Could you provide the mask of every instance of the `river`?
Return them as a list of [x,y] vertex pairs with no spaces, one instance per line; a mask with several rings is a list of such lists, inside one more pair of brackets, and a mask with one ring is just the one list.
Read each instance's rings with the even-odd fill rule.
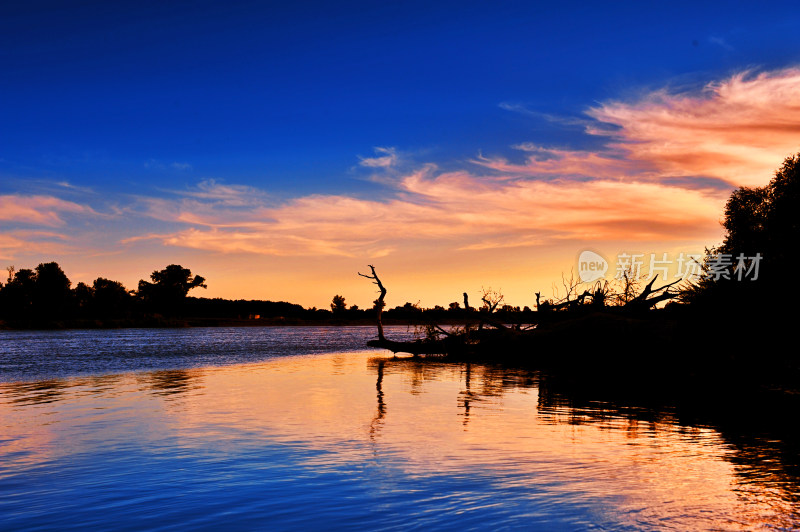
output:
[[[800,485],[797,444],[790,431],[771,431],[760,425],[730,423],[737,415],[691,414],[675,403],[596,393],[533,370],[393,358],[388,352],[363,348],[375,330],[361,327],[325,328],[272,328],[142,329],[73,331],[0,331],[0,530],[14,530],[337,529],[716,530],[793,529],[800,527]],[[387,329],[387,336],[409,337],[405,327]]]

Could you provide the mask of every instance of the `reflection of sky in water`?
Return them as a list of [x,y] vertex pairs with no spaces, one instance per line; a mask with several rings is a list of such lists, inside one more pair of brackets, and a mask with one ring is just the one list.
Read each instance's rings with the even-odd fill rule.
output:
[[795,482],[787,486],[785,476],[741,474],[758,470],[736,459],[740,450],[711,428],[680,426],[668,415],[646,421],[624,416],[601,404],[574,409],[555,397],[541,397],[537,376],[479,366],[427,364],[378,358],[364,351],[276,359],[267,362],[200,369],[167,370],[0,385],[0,527],[90,528],[96,526],[127,528],[234,526],[240,528],[406,528],[410,525],[462,528],[619,529],[751,529],[757,526],[799,526]]
[[[143,329],[24,331],[0,331],[0,382],[4,382],[107,373],[212,366],[253,362],[289,355],[340,352],[362,349],[368,340],[376,337],[375,327],[228,327],[221,328]],[[404,339],[414,335],[413,327],[395,326],[385,328],[393,338]]]

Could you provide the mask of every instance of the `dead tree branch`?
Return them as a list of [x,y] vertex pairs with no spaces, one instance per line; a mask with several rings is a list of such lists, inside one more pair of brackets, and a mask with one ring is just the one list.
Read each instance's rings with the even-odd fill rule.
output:
[[[680,279],[656,289],[652,288],[659,274],[656,274],[650,282],[645,287],[641,293],[626,303],[623,307],[630,308],[650,308],[654,306],[659,302],[675,298],[678,294],[669,292],[669,288],[675,285],[681,281]],[[657,296],[656,293],[664,291],[665,292]]]
[[487,324],[499,329],[506,329],[507,327],[503,324],[488,317],[487,316],[492,314],[504,300],[504,297],[500,290],[493,290],[490,288],[486,289],[483,289],[481,299],[484,304],[483,309],[486,309],[486,313],[481,312],[480,319],[479,329],[482,329],[483,324]]
[[358,272],[358,275],[371,280],[378,286],[380,293],[379,298],[374,301],[374,308],[376,312],[378,335],[380,341],[385,341],[385,338],[382,323],[382,312],[385,305],[384,299],[387,292],[376,273],[375,269],[373,265],[368,265],[371,270],[371,275],[366,275]]

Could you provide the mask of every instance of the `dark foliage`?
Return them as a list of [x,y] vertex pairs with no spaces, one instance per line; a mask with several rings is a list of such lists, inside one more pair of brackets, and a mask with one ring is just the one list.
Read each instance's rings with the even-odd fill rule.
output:
[[683,294],[683,299],[706,311],[725,316],[735,313],[746,319],[780,318],[785,312],[787,293],[787,278],[800,257],[800,213],[800,153],[786,159],[769,184],[763,187],[741,187],[732,193],[725,207],[723,225],[727,233],[721,246],[707,250],[704,265],[705,270],[710,273],[713,263],[723,256],[729,264],[724,268],[717,268],[718,274],[701,280]]
[[68,308],[71,298],[70,281],[57,263],[51,262],[37,265],[35,272],[33,306],[40,317],[47,319],[62,315]]
[[[306,310],[301,305],[284,302],[249,300],[229,300],[218,298],[201,298],[187,297],[184,303],[184,309],[185,315],[198,318],[252,319],[274,318],[303,319],[317,314],[316,310]],[[322,314],[330,318],[330,312],[322,309]]]
[[32,318],[34,313],[34,303],[36,279],[36,275],[34,271],[29,269],[21,269],[15,272],[10,268],[10,276],[7,283],[0,292],[0,307],[3,317],[8,318],[12,317],[27,318]]
[[345,301],[345,297],[341,295],[335,295],[332,300],[331,305],[331,311],[336,315],[343,315],[347,308]]
[[76,320],[96,320],[100,323],[123,319],[142,319],[149,313],[169,314],[177,309],[176,300],[183,300],[189,289],[195,286],[203,286],[204,279],[199,276],[191,277],[190,271],[174,264],[152,275],[154,283],[145,283],[145,288],[134,296],[120,282],[99,277],[90,286],[80,281],[72,290],[70,281],[57,262],[41,263],[34,270],[9,268],[9,277],[5,285],[0,285],[0,318],[6,321],[8,325],[57,327]]
[[173,264],[160,271],[154,271],[151,275],[152,283],[143,280],[139,280],[137,295],[147,308],[160,311],[166,314],[174,315],[178,313],[189,291],[196,287],[206,288],[205,279],[198,275],[192,276],[191,270],[178,265]]
[[91,312],[96,316],[119,317],[123,316],[131,310],[132,296],[124,286],[119,282],[103,278],[97,278],[93,283],[92,289]]
[[296,304],[284,302],[198,298],[188,296],[189,291],[196,287],[206,287],[204,278],[179,265],[170,265],[151,274],[151,282],[140,281],[138,290],[130,291],[120,282],[101,277],[94,280],[91,285],[80,281],[72,290],[70,281],[56,262],[41,264],[34,270],[9,268],[9,278],[5,284],[0,284],[0,326],[13,327],[97,327],[120,326],[168,326],[236,324],[347,323],[351,321],[374,319],[374,310],[361,310],[356,306],[346,307],[344,296],[338,295],[334,298],[333,310],[312,308],[306,309]]

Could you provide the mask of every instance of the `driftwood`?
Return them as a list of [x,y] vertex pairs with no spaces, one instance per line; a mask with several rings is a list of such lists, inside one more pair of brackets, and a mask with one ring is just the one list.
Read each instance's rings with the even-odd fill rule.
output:
[[409,353],[413,355],[430,354],[445,354],[450,351],[445,349],[444,341],[428,341],[420,340],[407,342],[389,340],[385,339],[371,340],[367,342],[367,346],[372,347],[386,349],[395,353]]
[[[680,279],[654,290],[651,288],[657,279],[658,275],[657,273],[653,279],[649,282],[640,294],[624,305],[625,308],[636,310],[645,310],[654,307],[657,303],[677,297],[677,294],[670,293],[668,289],[681,281]],[[656,294],[663,291],[665,292],[657,296]]]
[[[488,317],[501,301],[491,300],[485,293],[482,299],[488,312],[480,312],[477,317],[480,323],[476,331],[467,327],[461,332],[448,331],[436,324],[428,324],[434,331],[434,338],[411,341],[396,341],[385,338],[382,322],[382,312],[387,291],[378,276],[373,265],[369,265],[372,274],[357,274],[373,281],[379,288],[380,296],[375,302],[378,334],[378,339],[366,342],[369,347],[386,349],[395,353],[409,353],[415,356],[436,354],[468,356],[516,349],[533,350],[537,345],[541,347],[552,342],[553,335],[565,330],[571,331],[569,336],[574,336],[575,330],[587,327],[587,312],[576,312],[580,310],[595,311],[602,309],[599,320],[604,323],[620,324],[626,315],[633,315],[652,308],[660,302],[675,298],[679,295],[668,290],[680,281],[667,284],[657,289],[653,288],[657,275],[645,287],[642,292],[621,306],[605,307],[606,292],[604,288],[597,288],[594,293],[585,291],[574,299],[555,304],[547,302],[540,302],[540,293],[536,293],[537,309],[542,319],[556,311],[564,318],[559,321],[559,325],[551,330],[536,325],[526,328],[508,326]],[[467,294],[463,293],[465,306],[469,310]],[[537,320],[539,325],[550,323]],[[484,324],[494,329],[483,329]],[[566,324],[575,322],[575,327]],[[587,296],[592,303],[586,303]],[[577,321],[572,317],[581,317]]]

